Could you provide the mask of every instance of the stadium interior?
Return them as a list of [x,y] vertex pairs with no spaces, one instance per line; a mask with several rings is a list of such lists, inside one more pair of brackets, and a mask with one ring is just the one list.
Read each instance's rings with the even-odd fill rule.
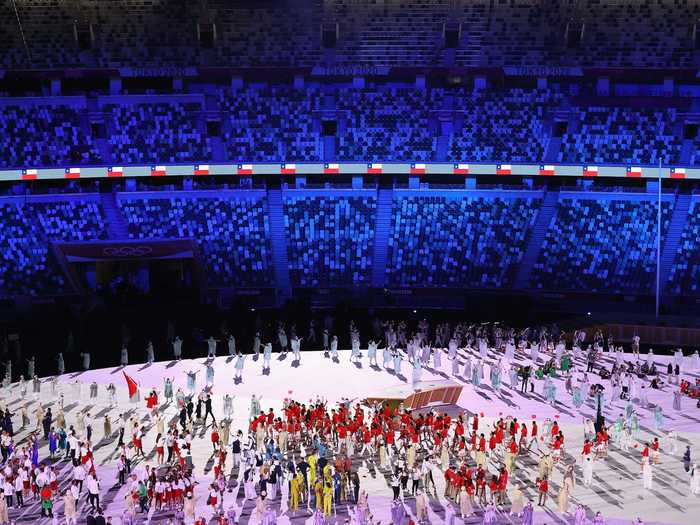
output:
[[[7,334],[36,316],[82,326],[98,310],[106,320],[161,303],[164,320],[198,303],[206,321],[228,311],[271,312],[353,308],[468,311],[487,320],[507,300],[531,320],[602,314],[655,321],[655,303],[667,323],[692,326],[700,295],[700,224],[697,217],[700,150],[699,3],[691,0],[382,0],[186,1],[4,0],[0,4],[0,152],[0,309]],[[365,172],[333,172],[346,162],[369,167]],[[147,171],[130,177],[135,165]]]

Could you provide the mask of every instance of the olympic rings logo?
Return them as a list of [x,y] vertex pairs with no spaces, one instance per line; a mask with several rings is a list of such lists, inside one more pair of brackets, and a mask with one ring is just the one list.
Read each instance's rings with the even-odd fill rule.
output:
[[151,247],[147,246],[122,246],[120,247],[108,247],[103,249],[103,254],[108,256],[119,257],[141,257],[152,253],[153,251]]

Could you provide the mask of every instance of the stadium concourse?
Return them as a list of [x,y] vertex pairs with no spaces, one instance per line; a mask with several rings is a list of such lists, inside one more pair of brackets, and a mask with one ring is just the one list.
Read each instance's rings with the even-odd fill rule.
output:
[[[2,388],[2,403],[14,416],[15,441],[21,446],[32,433],[43,434],[36,410],[53,411],[52,429],[63,423],[81,439],[91,435],[76,454],[87,468],[94,465],[101,508],[110,523],[162,523],[189,519],[178,506],[160,505],[158,491],[170,494],[170,486],[150,483],[173,472],[178,460],[160,466],[157,449],[174,444],[155,434],[172,425],[176,429],[184,416],[177,403],[193,393],[195,400],[210,395],[212,412],[218,422],[219,444],[226,442],[227,459],[212,450],[212,420],[203,420],[208,403],[198,406],[182,443],[183,465],[193,465],[193,475],[185,480],[185,490],[192,488],[197,519],[205,523],[224,517],[231,523],[401,523],[403,519],[433,523],[520,523],[521,501],[534,503],[534,523],[602,523],[621,524],[643,519],[644,523],[689,524],[700,507],[700,496],[690,491],[699,469],[691,476],[684,467],[686,445],[695,453],[700,445],[695,400],[683,396],[680,407],[674,403],[673,374],[666,374],[668,364],[679,364],[680,378],[694,384],[700,370],[698,355],[679,357],[609,353],[595,355],[595,369],[611,369],[615,363],[656,364],[661,390],[633,386],[621,400],[606,379],[583,376],[592,356],[577,349],[547,354],[524,348],[504,352],[481,348],[435,349],[431,354],[408,348],[396,374],[396,352],[387,358],[379,348],[376,365],[372,349],[314,352],[295,351],[287,353],[221,356],[147,363],[71,373],[42,379],[39,392],[23,381]],[[293,400],[308,406],[322,402],[328,410],[346,403],[352,413],[359,404],[368,425],[373,418],[367,399],[404,398],[416,391],[447,385],[464,387],[454,405],[428,405],[415,413],[450,414],[449,446],[435,444],[429,431],[420,435],[416,451],[402,448],[403,427],[396,427],[396,450],[390,454],[379,439],[361,440],[356,447],[341,448],[334,417],[332,437],[319,430],[312,441],[298,442],[291,431],[280,461],[250,449],[250,443],[265,441],[265,450],[273,450],[260,431],[250,431],[252,414],[273,409],[276,417],[289,417]],[[294,477],[285,474],[292,464],[306,473],[324,455],[335,472],[338,457],[351,459],[350,471],[359,474],[359,506],[352,499],[352,478],[341,477],[343,488],[328,517],[324,517],[313,495],[292,511]],[[495,473],[508,465],[510,474],[500,505],[490,505],[493,487],[486,489],[484,504],[469,505],[472,514],[462,519],[460,511],[464,502],[449,489],[447,479],[463,464],[472,469],[479,460]],[[37,456],[42,465],[54,466],[60,493],[53,498],[53,515],[63,520],[65,499],[61,495],[79,475],[63,457],[63,448],[51,459],[48,443],[39,437]],[[531,431],[533,422],[538,425],[540,440],[527,436],[513,455],[507,439],[494,447],[489,437],[499,419],[512,422],[514,418]],[[587,393],[589,382],[606,387],[601,411],[610,429],[610,444],[601,444],[589,420],[596,420],[595,395]],[[534,391],[522,390],[519,375],[511,387],[510,367],[532,365],[535,370],[556,362],[553,380],[533,374]],[[471,433],[476,415],[478,431],[488,440],[487,452],[461,450],[455,425],[463,424],[466,436]],[[30,496],[20,509],[9,509],[10,517],[18,523],[38,522],[40,502]],[[549,474],[549,499],[543,507],[537,505],[541,473]],[[653,486],[646,490],[640,468],[645,458],[653,465]],[[91,512],[84,488],[78,504],[79,523]],[[130,475],[119,484],[120,456],[130,459]],[[241,429],[242,467],[235,465],[237,431]],[[267,476],[267,464],[274,470],[279,463],[284,476],[274,481]],[[150,485],[140,512],[139,479]],[[265,477],[268,497],[261,502],[262,486],[245,483]],[[415,461],[415,470],[394,474],[391,470]],[[562,486],[568,488],[566,508],[561,509]],[[566,392],[583,388],[581,400]],[[480,382],[465,367],[483,372]],[[414,478],[420,480],[417,495],[411,490]],[[566,445],[555,445],[558,434],[557,425]],[[409,479],[406,489],[398,488],[404,475]],[[598,439],[592,450],[583,438]],[[496,370],[504,375],[501,383],[494,380]],[[217,485],[216,474],[223,473],[223,485]],[[400,496],[392,503],[394,486]],[[125,447],[118,447],[122,430]],[[618,417],[625,422],[616,430]],[[311,476],[310,495],[315,492]]]

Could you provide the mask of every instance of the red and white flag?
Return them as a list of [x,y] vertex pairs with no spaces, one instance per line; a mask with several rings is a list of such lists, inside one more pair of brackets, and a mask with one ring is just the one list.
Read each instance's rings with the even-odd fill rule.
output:
[[167,170],[165,166],[151,166],[151,176],[166,176],[167,174]]
[[419,175],[427,174],[426,173],[426,164],[422,163],[412,163],[410,169],[410,174]]
[[127,383],[128,390],[130,399],[131,398],[133,398],[136,394],[138,390],[138,383],[132,378],[124,372],[123,373],[124,377]]
[[194,175],[198,176],[209,175],[209,165],[195,165],[194,168]]
[[296,164],[292,163],[286,163],[281,165],[280,173],[283,175],[289,175],[296,174]]
[[123,167],[121,167],[109,166],[107,172],[107,176],[110,177],[122,177],[123,175]]
[[555,175],[555,166],[551,165],[540,165],[539,170],[539,175],[544,176],[551,176]]
[[66,168],[65,171],[65,178],[69,179],[73,179],[80,178],[80,168]]
[[253,173],[253,165],[251,164],[238,164],[237,169],[237,174],[240,175],[252,175]]
[[598,167],[596,166],[589,166],[587,165],[583,167],[583,176],[589,177],[593,177],[598,176]]
[[454,164],[453,169],[453,174],[464,175],[470,174],[469,173],[469,165],[467,164]]
[[23,169],[22,172],[22,180],[36,180],[38,177],[38,173],[36,169]]
[[496,170],[496,174],[499,175],[511,175],[512,173],[512,167],[511,165],[503,164],[498,164]]
[[632,166],[628,166],[626,172],[626,176],[629,177],[641,177],[642,175],[642,168],[640,167]]
[[383,165],[379,163],[369,163],[367,166],[367,174],[382,174],[383,170]]
[[338,174],[340,169],[340,168],[339,164],[335,163],[326,163],[324,166],[324,174]]
[[684,179],[686,175],[686,171],[685,168],[671,168],[670,173],[670,178],[675,179]]

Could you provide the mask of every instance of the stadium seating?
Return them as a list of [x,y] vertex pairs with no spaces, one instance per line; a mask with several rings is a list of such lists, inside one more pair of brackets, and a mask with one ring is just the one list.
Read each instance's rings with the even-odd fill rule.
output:
[[46,237],[51,240],[62,241],[87,241],[107,238],[107,225],[101,207],[97,202],[84,200],[71,200],[67,201],[45,202],[33,202],[25,207],[25,212],[32,211],[37,218]]
[[547,136],[544,126],[545,114],[561,101],[561,96],[553,91],[512,89],[504,91],[491,91],[474,93],[459,90],[454,97],[455,108],[461,116],[461,126],[451,135],[447,152],[448,160],[473,160],[503,162],[507,159],[516,162],[540,162],[544,157]]
[[283,2],[248,2],[248,5],[223,1],[216,7],[217,44],[213,52],[213,60],[216,64],[243,66],[312,66],[318,63],[321,55],[320,38],[320,10],[310,8],[308,3],[294,3],[287,5]]
[[[73,24],[74,17],[66,10],[64,3],[56,0],[29,0],[22,2],[2,2],[3,7],[0,13],[0,34],[7,33],[12,46],[10,52],[0,55],[3,64],[8,67],[30,68],[48,68],[56,66],[69,67],[76,67],[80,65],[80,58],[74,37]],[[21,22],[21,32],[17,21],[18,17]]]
[[695,199],[691,204],[685,225],[680,238],[678,247],[668,280],[668,292],[678,295],[700,295],[700,203]]
[[375,230],[376,202],[375,197],[326,197],[286,196],[284,200],[285,225],[288,241],[288,254],[290,278],[294,286],[366,286],[370,280]]
[[89,134],[82,131],[78,109],[62,105],[35,105],[30,103],[25,105],[0,105],[0,135],[2,139],[3,150],[0,156],[0,165],[10,167],[61,167],[72,164],[96,163],[100,157]]
[[158,163],[207,160],[211,158],[211,150],[208,140],[198,127],[196,112],[201,111],[201,105],[192,103],[153,103],[155,104],[113,105],[105,105],[105,111],[109,113],[111,118],[111,130],[109,142],[111,146],[114,160],[123,163]]
[[539,66],[547,64],[560,65],[564,57],[563,40],[566,24],[572,15],[569,2],[523,2],[516,0],[502,0],[488,4],[481,19],[467,16],[483,2],[465,2],[465,20],[472,20],[465,28],[467,33],[466,45],[470,45],[470,28],[483,26],[483,34],[476,44],[481,60],[476,64],[466,62],[465,65],[496,66]]
[[[320,24],[333,28],[337,22],[339,38],[331,58],[332,64],[419,67],[452,65],[445,50],[443,30],[446,24],[456,27],[461,24],[461,40],[457,43],[456,64],[471,66],[539,66],[695,68],[695,54],[688,24],[700,17],[700,5],[686,0],[620,0],[608,3],[597,0],[570,1],[476,0],[449,2],[445,0],[384,0],[380,2],[357,2],[338,0],[311,3],[208,0],[205,11],[196,4],[183,3],[177,10],[166,0],[121,0],[118,12],[106,0],[84,0],[78,4],[53,0],[29,0],[16,3],[17,16],[9,2],[0,3],[0,62],[8,68],[221,66],[225,67],[276,66],[307,67],[328,62],[321,46]],[[90,49],[81,49],[75,39],[74,20],[87,32],[87,23],[92,24]],[[217,29],[211,47],[199,43],[198,33],[211,21]],[[573,35],[582,35],[577,44]]]
[[333,0],[326,3],[324,13],[326,17],[339,24],[341,38],[338,44],[337,61],[341,64],[354,64],[359,63],[383,66],[413,66],[438,65],[441,59],[442,37],[443,25],[447,18],[449,3],[445,0],[410,0],[406,1],[386,0],[382,2],[373,2],[361,3],[344,0]]
[[[95,144],[86,129],[96,112],[69,106],[31,103],[0,105],[0,129],[8,141],[0,165],[10,167],[59,167],[90,164],[155,164],[225,160],[236,162],[290,162],[332,160],[371,162],[396,161],[449,161],[609,163],[653,165],[660,159],[667,165],[700,164],[700,138],[684,151],[682,135],[683,123],[678,109],[640,109],[606,105],[606,98],[591,99],[593,105],[569,109],[565,95],[555,89],[494,88],[486,90],[398,87],[391,84],[355,89],[336,83],[295,88],[290,85],[251,84],[235,89],[221,89],[204,105],[189,95],[180,102],[172,96],[164,102],[123,101],[102,106],[107,139]],[[554,117],[568,115],[568,127],[557,148],[549,148]],[[210,136],[205,124],[211,112],[221,117],[221,132]],[[332,117],[337,123],[336,137],[322,137],[322,122]]]
[[362,161],[399,160],[429,161],[435,159],[437,141],[436,132],[430,130],[429,111],[437,106],[436,100],[430,97],[440,94],[437,90],[429,95],[424,91],[412,89],[389,88],[382,90],[360,89],[343,89],[338,92],[338,108],[344,112],[346,120],[346,129],[339,135],[337,160],[358,160]]
[[597,0],[586,0],[579,5],[586,25],[580,48],[577,52],[581,66],[598,67],[668,67],[673,68],[694,67],[694,46],[686,30],[690,20],[696,21],[700,15],[700,5],[696,2],[689,2],[681,0],[629,0],[618,2],[601,2]]
[[690,157],[688,163],[691,165],[696,166],[700,165],[700,136],[696,136],[692,141],[692,147],[690,153]]
[[573,132],[568,133],[562,138],[560,151],[557,160],[567,162],[657,164],[660,158],[665,164],[676,164],[680,161],[681,141],[674,134],[671,128],[676,118],[676,112],[673,108],[669,110],[638,109],[615,107],[594,107],[578,108],[580,128]]
[[64,277],[63,277],[35,218],[29,211],[16,203],[0,203],[0,295],[31,295],[61,294],[68,291],[69,287]]
[[271,283],[270,262],[269,228],[265,200],[261,198],[237,197],[204,198],[192,194],[169,199],[145,198],[124,194],[117,200],[128,224],[129,237],[138,239],[159,238],[193,238],[197,240],[202,250],[210,286],[258,286],[267,285]]
[[448,160],[466,160],[502,162],[508,160],[512,161],[541,162],[544,157],[547,135],[544,128],[544,121],[547,111],[557,105],[561,100],[561,95],[555,92],[546,90],[534,90],[512,89],[504,91],[472,92],[458,91],[453,98],[461,125],[451,136],[447,152]]
[[534,223],[541,201],[537,199],[523,198],[504,199],[497,197],[472,197],[450,198],[426,195],[393,199],[392,225],[388,241],[387,276],[389,284],[396,286],[442,287],[471,287],[490,288],[512,284],[516,267],[521,258],[529,230]]
[[227,151],[230,159],[242,161],[278,161],[319,160],[321,153],[321,135],[314,130],[313,112],[319,108],[319,91],[312,88],[299,90],[288,87],[270,87],[266,86],[230,91],[220,91],[220,103],[224,119],[223,124]]
[[[576,290],[590,292],[625,293],[650,293],[655,273],[657,206],[653,200],[621,200],[598,198],[567,198],[559,200],[556,213],[550,224],[541,248],[538,260],[533,268],[532,283],[535,288],[558,290]],[[668,203],[664,202],[662,208],[662,231],[666,232],[672,211]]]
[[93,21],[95,40],[92,51],[84,54],[98,66],[105,67],[146,67],[191,66],[198,64],[198,47],[196,43],[196,15],[188,9],[186,5],[176,8],[167,0],[120,0],[119,9],[115,10],[111,3],[98,0],[90,0],[82,4],[82,9],[87,19]]

